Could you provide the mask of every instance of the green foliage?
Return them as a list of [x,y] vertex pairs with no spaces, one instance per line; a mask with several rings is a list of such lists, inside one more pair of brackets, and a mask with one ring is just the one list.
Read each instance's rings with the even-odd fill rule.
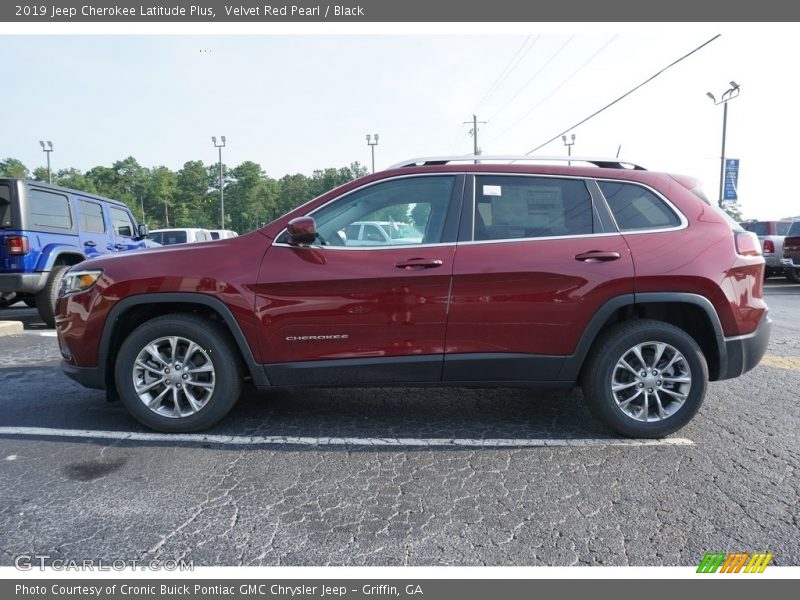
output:
[[[217,163],[205,164],[201,161],[187,161],[177,173],[164,166],[144,167],[132,156],[113,163],[110,167],[99,165],[84,173],[74,167],[53,172],[53,184],[124,201],[135,215],[153,228],[168,227],[193,227],[220,228],[221,221],[220,206],[219,167]],[[224,228],[236,230],[241,234],[262,226],[319,195],[369,173],[365,167],[356,162],[346,167],[315,170],[311,177],[301,174],[286,175],[279,180],[269,177],[260,165],[251,161],[246,161],[231,170],[223,164],[223,179],[226,220]],[[47,167],[37,167],[32,174],[22,162],[12,157],[0,161],[0,177],[31,178],[47,181]],[[408,216],[390,215],[397,221],[406,221]]]
[[94,181],[78,170],[73,168],[62,169],[53,174],[53,184],[65,187],[90,193],[97,193]]
[[410,213],[412,222],[419,230],[424,231],[426,225],[431,211],[431,205],[427,203],[423,204],[415,204]]
[[7,158],[4,160],[0,161],[0,176],[12,178],[21,178],[26,179],[30,177],[29,169],[20,161],[14,158]]
[[744,217],[741,211],[741,207],[738,202],[722,202],[722,210],[726,212],[733,219],[738,222],[745,221]]
[[39,166],[35,168],[30,176],[30,178],[36,181],[48,182],[49,178],[48,172],[46,167]]

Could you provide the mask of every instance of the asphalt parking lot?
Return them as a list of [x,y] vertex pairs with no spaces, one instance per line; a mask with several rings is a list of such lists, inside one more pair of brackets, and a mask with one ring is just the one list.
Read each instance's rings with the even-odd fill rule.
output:
[[[107,403],[103,393],[82,388],[60,374],[56,339],[23,304],[0,311],[0,320],[21,319],[26,327],[24,334],[0,338],[0,565],[10,565],[18,554],[45,554],[55,559],[192,559],[195,565],[697,565],[707,551],[762,551],[774,553],[773,565],[800,565],[799,498],[800,286],[771,278],[765,288],[774,323],[768,355],[759,367],[739,379],[712,384],[702,409],[690,425],[662,444],[629,446],[594,422],[582,403],[580,392],[544,394],[508,389],[341,389],[246,393],[230,415],[207,437],[145,439],[119,403]],[[96,433],[67,438],[63,430],[90,430]]]

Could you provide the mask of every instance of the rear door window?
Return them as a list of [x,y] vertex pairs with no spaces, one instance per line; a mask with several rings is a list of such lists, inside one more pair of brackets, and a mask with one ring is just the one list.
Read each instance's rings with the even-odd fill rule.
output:
[[68,197],[65,195],[34,188],[28,191],[30,225],[34,228],[40,227],[69,230],[73,228],[73,224]]
[[518,176],[477,176],[476,182],[473,240],[478,241],[588,235],[594,232],[592,198],[583,180]]
[[102,206],[97,203],[84,200],[80,200],[80,210],[81,214],[80,218],[82,231],[89,233],[105,233],[105,225],[103,215]]
[[597,181],[621,232],[630,231],[670,228],[680,226],[681,220],[669,206],[655,194],[642,186],[630,183],[610,181]]

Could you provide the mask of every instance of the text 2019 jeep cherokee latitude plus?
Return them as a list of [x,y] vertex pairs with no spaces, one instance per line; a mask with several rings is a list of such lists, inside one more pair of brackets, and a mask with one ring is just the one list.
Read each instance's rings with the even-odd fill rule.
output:
[[[415,160],[352,182],[315,199],[253,233],[236,238],[96,259],[75,266],[64,280],[56,324],[65,372],[82,384],[118,395],[130,413],[145,425],[161,431],[194,431],[212,426],[234,406],[246,377],[257,387],[308,385],[485,385],[567,389],[579,383],[594,415],[609,427],[628,436],[659,437],[683,427],[699,409],[708,381],[737,377],[757,365],[765,351],[771,327],[762,293],[764,263],[757,238],[702,199],[695,179],[649,171],[611,161],[582,159],[582,165],[517,164],[481,156],[481,163],[462,158]],[[423,236],[368,247],[347,239],[348,224],[371,221],[412,224]]]

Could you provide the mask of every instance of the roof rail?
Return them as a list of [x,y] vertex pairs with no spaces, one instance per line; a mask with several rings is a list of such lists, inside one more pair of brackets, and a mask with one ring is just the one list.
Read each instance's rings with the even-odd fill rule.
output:
[[519,161],[545,161],[567,162],[571,163],[576,162],[588,163],[598,167],[616,169],[646,170],[645,168],[637,164],[615,158],[568,156],[538,156],[516,155],[460,155],[456,156],[426,157],[409,159],[393,165],[386,170],[391,169],[419,166],[430,166],[443,165],[456,162],[472,162],[476,163],[497,162],[511,163]]

